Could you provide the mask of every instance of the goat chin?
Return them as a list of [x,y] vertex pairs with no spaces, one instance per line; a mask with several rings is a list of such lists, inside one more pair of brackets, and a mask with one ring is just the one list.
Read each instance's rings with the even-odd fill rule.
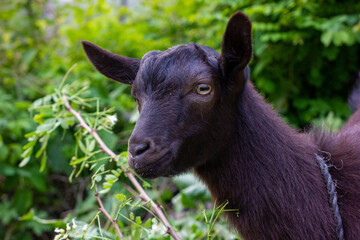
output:
[[130,155],[128,161],[130,167],[141,177],[150,179],[162,176],[167,177],[172,176],[177,174],[171,167],[170,165],[172,161],[171,153],[167,152],[159,158],[155,160],[152,160],[151,163],[140,164],[138,163],[138,159],[134,158]]

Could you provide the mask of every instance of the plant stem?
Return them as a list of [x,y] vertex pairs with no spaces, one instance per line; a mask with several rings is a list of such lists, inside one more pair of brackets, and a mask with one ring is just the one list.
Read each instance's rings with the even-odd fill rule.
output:
[[[139,193],[138,197],[145,202],[150,202],[151,206],[151,211],[157,216],[167,229],[166,231],[173,239],[177,240],[181,239],[180,235],[172,228],[168,220],[165,215],[162,211],[160,207],[147,195],[145,191],[140,184],[136,179],[133,173],[128,169],[121,165],[122,170],[125,172],[129,179],[138,191]],[[79,112],[75,111],[71,106],[65,94],[62,95],[66,109],[71,113],[79,120],[80,126],[93,136],[98,143],[101,149],[117,161],[118,157],[113,151],[108,148],[100,137],[97,133],[95,129],[91,129],[86,123]],[[107,217],[112,221],[111,216]],[[97,197],[99,200],[98,196]]]
[[113,219],[104,207],[102,202],[99,196],[99,194],[97,190],[97,185],[95,185],[95,192],[94,196],[95,196],[98,202],[100,207],[99,210],[100,211],[109,219],[114,226],[120,238],[122,239],[124,238],[122,234],[118,224],[118,220],[117,219]]

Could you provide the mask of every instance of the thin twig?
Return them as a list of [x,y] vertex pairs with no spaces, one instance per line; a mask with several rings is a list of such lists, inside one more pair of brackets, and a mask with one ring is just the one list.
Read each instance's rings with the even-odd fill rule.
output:
[[95,192],[94,196],[95,196],[98,202],[100,207],[99,210],[100,211],[109,219],[114,226],[120,238],[122,239],[124,238],[122,234],[118,224],[118,220],[116,219],[112,219],[112,218],[103,205],[102,201],[99,196],[99,194],[97,190],[97,185],[95,185]]
[[132,195],[136,197],[137,195],[138,197],[138,193],[130,186],[124,183],[122,184],[124,188],[128,190]]
[[[177,232],[172,228],[168,220],[163,212],[159,206],[147,195],[145,191],[130,170],[121,165],[122,170],[126,173],[129,179],[138,191],[139,193],[139,198],[145,202],[149,202],[151,205],[151,211],[157,216],[167,229],[166,231],[172,238],[176,240],[180,240],[181,238]],[[78,119],[80,126],[93,136],[98,143],[101,149],[106,153],[112,157],[117,161],[118,157],[113,151],[108,148],[102,140],[97,133],[95,129],[91,129],[85,122],[80,113],[74,110],[71,106],[65,94],[62,95],[66,107],[68,111],[74,115]]]

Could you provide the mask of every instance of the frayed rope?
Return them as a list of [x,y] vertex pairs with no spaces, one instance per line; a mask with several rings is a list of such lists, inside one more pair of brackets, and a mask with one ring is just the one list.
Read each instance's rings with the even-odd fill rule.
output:
[[316,159],[320,166],[321,172],[324,178],[329,196],[329,202],[332,209],[333,210],[334,218],[336,226],[337,236],[339,240],[345,240],[343,226],[339,208],[338,203],[338,198],[336,190],[336,185],[333,180],[329,172],[329,168],[327,164],[325,163],[324,158],[316,154]]

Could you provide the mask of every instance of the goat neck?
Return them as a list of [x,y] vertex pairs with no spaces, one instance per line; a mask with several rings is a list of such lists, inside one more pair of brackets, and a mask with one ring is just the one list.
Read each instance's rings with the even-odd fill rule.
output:
[[265,103],[263,99],[254,89],[252,83],[247,83],[244,90],[243,94],[239,96],[237,112],[236,128],[224,151],[218,156],[195,169],[196,174],[205,182],[218,204],[229,201],[228,208],[238,210],[226,213],[230,222],[242,234],[245,239],[332,239],[336,236],[332,213],[328,203],[328,197],[322,177],[315,159],[316,147],[308,136],[298,133],[281,120],[271,106]]

